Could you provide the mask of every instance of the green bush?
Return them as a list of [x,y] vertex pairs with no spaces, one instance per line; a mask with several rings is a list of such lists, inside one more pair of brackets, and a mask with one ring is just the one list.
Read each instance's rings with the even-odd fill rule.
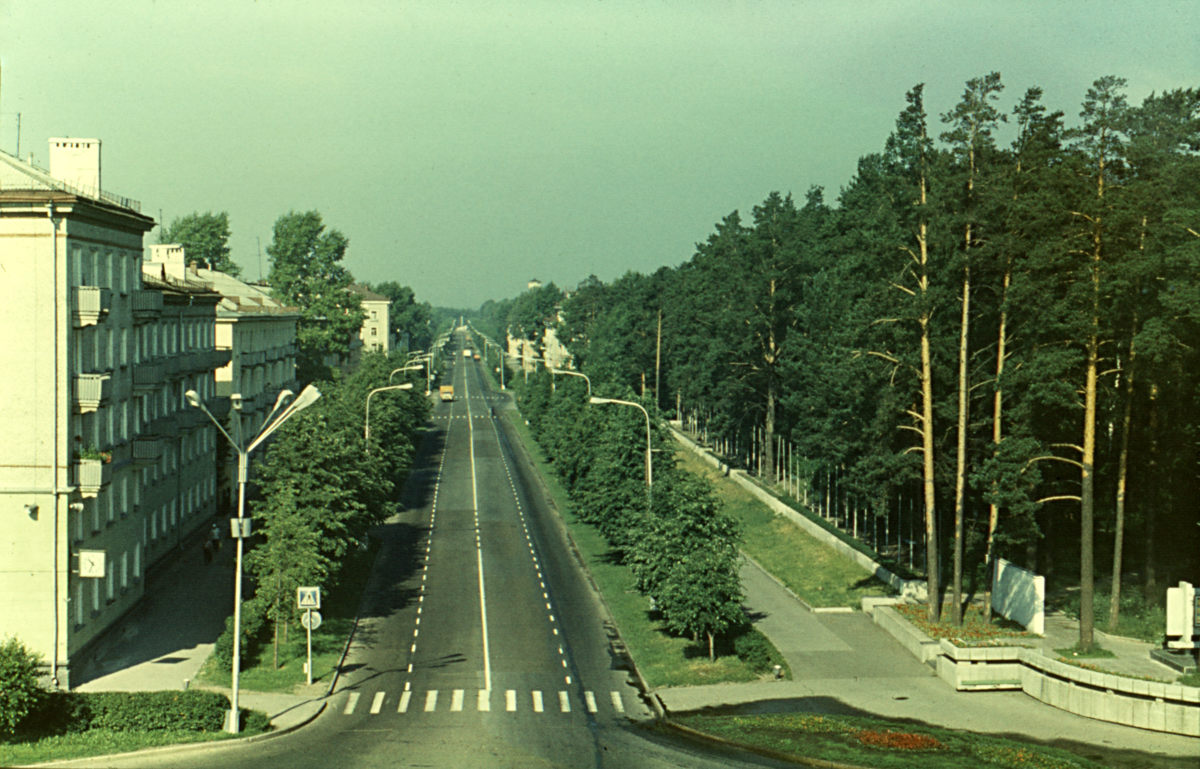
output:
[[269,717],[264,713],[260,711],[242,709],[241,732],[253,734],[265,732],[270,730],[271,726]]
[[734,649],[737,657],[747,664],[754,672],[765,672],[771,670],[776,663],[774,657],[774,651],[768,640],[756,629],[751,628],[734,639]]
[[[242,667],[248,667],[254,660],[268,630],[267,621],[266,605],[257,599],[243,601],[241,617],[241,645],[239,651]],[[215,643],[213,654],[222,670],[231,672],[232,664],[233,629],[233,618],[227,616],[224,630]]]
[[78,693],[84,698],[83,708],[88,728],[115,731],[155,731],[164,730],[214,732],[223,730],[225,715],[230,706],[228,698],[220,693],[201,690],[182,691]]
[[[49,691],[27,720],[22,736],[36,738],[54,735],[82,733],[91,730],[118,732],[189,731],[202,732],[218,732],[224,728],[225,716],[230,707],[229,699],[221,693],[202,690],[182,691],[128,692],[75,692]],[[247,724],[257,724],[264,716],[251,714],[246,718]]]
[[16,732],[27,715],[38,708],[39,704],[46,696],[46,691],[39,681],[40,656],[31,651],[14,636],[0,644],[0,736],[10,736]]

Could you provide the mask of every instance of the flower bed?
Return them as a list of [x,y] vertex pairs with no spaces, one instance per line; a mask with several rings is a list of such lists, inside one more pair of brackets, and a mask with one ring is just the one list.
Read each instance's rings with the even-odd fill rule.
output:
[[942,612],[941,621],[937,623],[929,622],[927,605],[919,604],[898,604],[894,607],[906,619],[933,639],[945,639],[958,646],[1008,646],[1015,645],[1008,640],[1036,637],[1027,631],[1011,627],[996,621],[986,622],[981,612],[977,607],[971,606],[964,612],[963,625],[955,626],[949,619],[950,614],[947,609]]

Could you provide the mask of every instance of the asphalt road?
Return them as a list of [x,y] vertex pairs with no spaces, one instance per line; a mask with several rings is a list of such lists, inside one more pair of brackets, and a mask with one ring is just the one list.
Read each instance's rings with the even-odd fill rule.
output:
[[320,719],[296,733],[262,742],[127,759],[121,766],[333,767],[710,767],[783,765],[766,759],[705,748],[647,731],[651,716],[621,656],[614,653],[603,609],[569,546],[559,520],[547,507],[535,474],[505,433],[504,421],[494,418],[509,396],[487,390],[477,362],[458,355],[453,362],[454,403],[439,403],[403,493],[405,512],[378,530],[384,542],[364,598],[361,618],[337,687]]

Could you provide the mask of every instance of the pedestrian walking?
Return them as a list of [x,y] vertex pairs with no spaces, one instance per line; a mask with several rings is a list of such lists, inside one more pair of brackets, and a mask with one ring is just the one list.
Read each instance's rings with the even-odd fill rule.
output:
[[221,542],[220,527],[215,522],[211,529],[211,546],[214,551],[219,551]]

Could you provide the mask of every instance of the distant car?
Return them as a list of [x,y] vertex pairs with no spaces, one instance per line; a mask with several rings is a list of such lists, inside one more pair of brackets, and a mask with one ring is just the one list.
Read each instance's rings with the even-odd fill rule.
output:
[[475,353],[473,357],[475,361],[477,361],[481,360],[481,358],[480,354],[476,353]]

